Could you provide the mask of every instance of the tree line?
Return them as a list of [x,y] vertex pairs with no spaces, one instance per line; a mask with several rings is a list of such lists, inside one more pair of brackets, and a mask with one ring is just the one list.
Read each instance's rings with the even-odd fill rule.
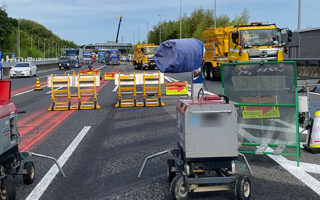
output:
[[18,22],[20,25],[20,53],[21,57],[43,57],[47,58],[59,56],[61,48],[75,48],[79,47],[72,41],[64,40],[59,37],[42,25],[32,20],[20,19],[19,20],[14,18],[8,17],[7,13],[2,9],[0,9],[0,51],[2,51],[4,55],[9,55],[14,54],[18,57]]
[[[181,17],[182,27],[182,38],[190,38],[192,37],[203,41],[202,34],[205,28],[209,27],[213,27],[214,23],[212,10],[208,9],[198,8],[200,9],[195,9],[189,17],[185,14]],[[153,30],[148,33],[148,42],[151,43],[159,44],[160,27],[161,25],[161,40],[162,42],[166,40],[180,38],[180,19],[174,20],[165,21],[160,24],[153,26]],[[233,25],[239,25],[248,24],[249,18],[249,14],[247,9],[243,9],[240,15],[231,20],[227,15],[223,14],[218,16],[216,20],[216,28],[221,27]]]

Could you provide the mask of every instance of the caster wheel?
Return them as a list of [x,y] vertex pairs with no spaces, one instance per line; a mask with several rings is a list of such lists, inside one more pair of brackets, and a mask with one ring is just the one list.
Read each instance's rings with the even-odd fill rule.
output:
[[24,183],[28,185],[33,183],[34,181],[35,176],[35,172],[34,163],[29,161],[28,161],[24,163],[24,167],[22,167],[26,170],[26,174],[23,175],[23,179]]
[[167,177],[169,182],[171,183],[175,176],[176,176],[176,172],[172,171],[172,168],[175,167],[175,160],[171,159],[168,159],[167,166]]
[[248,200],[250,199],[251,191],[251,184],[249,178],[246,176],[241,175],[241,176],[238,177],[235,184],[235,196],[237,200]]
[[170,194],[172,199],[175,200],[187,200],[189,196],[188,188],[187,187],[184,181],[184,179],[182,175],[178,175],[180,176],[176,176],[173,180],[170,187]]
[[2,184],[1,182],[0,193],[0,199],[3,200],[15,200],[16,196],[16,189],[11,179],[13,179],[8,177],[6,178],[1,180]]

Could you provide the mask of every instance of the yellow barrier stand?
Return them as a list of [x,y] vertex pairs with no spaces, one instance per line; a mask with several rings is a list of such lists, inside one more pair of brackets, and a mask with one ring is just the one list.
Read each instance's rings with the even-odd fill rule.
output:
[[[162,106],[166,105],[162,102],[161,95],[161,75],[159,70],[158,74],[146,74],[144,71],[143,76],[143,104],[145,107],[158,106]],[[154,96],[157,98],[150,98],[150,96]]]
[[[132,75],[119,74],[121,73],[119,71],[118,78],[118,103],[114,106],[117,107],[133,107],[137,106],[137,102],[136,85],[136,78],[135,73]],[[132,95],[132,98],[128,99],[126,99],[125,100],[124,95]]]
[[[79,73],[78,78],[78,104],[77,109],[100,109],[100,105],[98,105],[97,97],[96,84],[96,76],[98,76],[94,74],[90,75],[80,75]],[[88,99],[84,100],[83,98],[92,98],[92,101],[85,101]],[[82,89],[80,88],[83,87],[89,87],[91,88]]]
[[[70,86],[70,82],[69,73],[68,75],[60,76],[54,76],[52,73],[51,78],[51,105],[49,109],[47,110],[69,110],[71,107],[71,103]],[[60,88],[61,84],[63,86],[67,85],[67,88],[65,89],[54,89],[56,88]],[[67,99],[67,101],[58,101],[58,99]]]

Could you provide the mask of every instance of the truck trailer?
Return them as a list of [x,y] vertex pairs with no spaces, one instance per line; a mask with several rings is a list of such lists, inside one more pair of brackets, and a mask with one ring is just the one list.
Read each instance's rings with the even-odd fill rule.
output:
[[203,73],[206,80],[216,80],[220,78],[220,63],[244,61],[283,61],[284,55],[287,51],[286,43],[281,40],[281,32],[286,31],[288,37],[287,43],[289,42],[292,35],[291,31],[287,29],[280,29],[274,24],[263,24],[260,22],[254,22],[248,25],[240,25],[223,27],[214,29],[215,28],[206,28],[203,34],[205,50],[205,54],[203,60]]

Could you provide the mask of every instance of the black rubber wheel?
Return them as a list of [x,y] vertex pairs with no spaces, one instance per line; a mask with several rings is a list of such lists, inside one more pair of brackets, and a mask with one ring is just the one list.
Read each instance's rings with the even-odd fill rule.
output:
[[188,191],[182,175],[179,175],[175,177],[171,183],[170,190],[170,194],[172,199],[175,200],[187,200],[189,195],[189,193]]
[[79,111],[81,108],[81,104],[82,103],[78,102],[78,107]]
[[145,108],[146,106],[146,101],[147,100],[143,99],[143,104]]
[[68,110],[70,110],[71,106],[71,102],[68,102]]
[[[1,180],[0,195],[0,199],[3,200],[15,200],[16,198],[16,189],[13,183],[12,178],[11,178],[8,177]],[[10,179],[12,180],[9,180]]]
[[209,80],[214,81],[215,79],[215,72],[213,67],[210,67],[209,70]]
[[23,167],[26,171],[28,173],[23,175],[23,180],[26,185],[32,184],[34,181],[35,176],[35,172],[34,163],[30,161],[28,161],[24,163],[24,167]]
[[138,100],[134,99],[134,107],[138,106],[137,105],[137,101]]
[[251,185],[250,181],[248,177],[243,175],[241,175],[236,179],[235,188],[235,196],[237,200],[249,200],[251,195]]
[[137,63],[137,69],[141,70],[142,68],[142,63]]
[[176,172],[171,170],[173,169],[171,168],[175,167],[175,160],[173,159],[168,159],[167,162],[167,177],[169,182],[171,183],[175,176],[176,176]]
[[208,70],[207,65],[203,65],[203,70],[202,68],[203,74],[206,80],[209,80],[209,74]]
[[118,102],[120,108],[121,106],[121,100],[119,98]]

